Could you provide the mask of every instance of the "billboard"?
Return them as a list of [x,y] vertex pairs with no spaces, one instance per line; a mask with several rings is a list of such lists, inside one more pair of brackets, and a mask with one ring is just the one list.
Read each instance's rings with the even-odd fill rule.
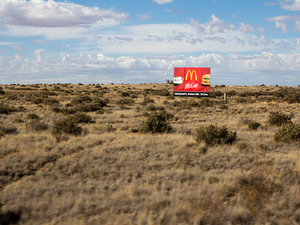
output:
[[173,96],[194,97],[209,97],[210,87],[210,68],[208,67],[176,67],[174,68],[173,91]]

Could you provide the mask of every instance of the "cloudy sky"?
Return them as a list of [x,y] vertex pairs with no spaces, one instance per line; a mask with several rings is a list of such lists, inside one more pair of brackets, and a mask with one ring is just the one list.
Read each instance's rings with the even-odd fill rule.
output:
[[67,0],[63,1],[53,0],[0,0],[0,84],[60,83],[160,83],[173,79],[174,67],[211,67],[211,83],[231,85],[280,85],[297,86],[300,82],[300,0],[272,0],[268,1],[256,0],[247,1],[237,0],[143,0]]

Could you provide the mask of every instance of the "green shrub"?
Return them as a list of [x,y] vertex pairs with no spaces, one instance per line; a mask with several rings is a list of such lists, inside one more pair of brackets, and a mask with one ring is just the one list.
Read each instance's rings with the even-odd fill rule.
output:
[[226,110],[228,109],[228,106],[226,104],[222,103],[219,105],[219,109]]
[[34,104],[40,104],[44,102],[43,99],[44,98],[38,97],[31,97],[30,101]]
[[174,100],[176,98],[172,95],[169,96],[168,95],[166,99],[169,100]]
[[33,113],[28,113],[27,116],[28,119],[37,120],[41,119],[40,118],[37,114]]
[[4,92],[2,87],[0,87],[0,95],[4,95],[6,93]]
[[134,102],[134,99],[128,98],[124,98],[122,99],[118,99],[120,100],[116,101],[116,104],[123,105],[130,105],[134,104],[135,100]]
[[2,103],[0,105],[0,114],[10,114],[8,113],[12,112],[12,110],[9,106]]
[[29,122],[26,126],[27,129],[31,131],[41,131],[46,130],[48,129],[48,125],[44,123],[39,121],[40,120],[33,120]]
[[51,98],[45,98],[43,103],[46,105],[54,105],[59,104],[59,101],[57,99]]
[[145,97],[143,102],[147,104],[150,103],[154,103],[154,100],[150,98]]
[[248,146],[248,144],[246,142],[242,141],[241,141],[236,144],[238,145],[236,145],[239,151],[242,152],[246,150],[247,150]]
[[270,112],[269,119],[269,123],[272,125],[281,126],[288,123],[291,123],[292,116],[289,116],[279,112]]
[[78,126],[77,125],[77,124],[72,118],[68,117],[66,118],[65,118],[55,121],[53,126],[51,130],[51,134],[55,136],[57,136],[63,134],[75,135],[76,136],[81,135],[82,131],[82,128]]
[[195,138],[196,142],[200,143],[201,142],[205,142],[206,145],[228,144],[232,144],[236,139],[236,132],[230,131],[228,131],[228,129],[225,125],[221,127],[219,127],[216,125],[210,124],[212,125],[206,126],[207,127],[202,126],[196,129],[196,133]]
[[117,129],[113,128],[113,126],[111,124],[107,123],[103,123],[99,125],[93,127],[94,130],[96,130],[104,132],[113,132]]
[[212,107],[214,104],[214,102],[208,98],[203,98],[201,99],[199,104],[202,106],[207,107]]
[[81,112],[90,112],[97,111],[103,108],[101,107],[103,106],[101,106],[97,104],[92,103],[88,104],[86,104],[82,103],[84,104],[79,104],[74,106],[73,109],[73,110]]
[[247,125],[249,130],[257,130],[261,125],[262,124],[255,121],[250,121],[250,123],[249,121]]
[[84,113],[82,113],[78,112],[78,113],[73,114],[75,115],[70,116],[70,120],[71,119],[76,123],[92,123],[94,122],[91,117],[91,116]]
[[17,132],[17,128],[15,127],[6,127],[0,126],[0,133],[5,134],[12,134]]
[[62,110],[58,107],[56,106],[54,107],[52,107],[51,110],[56,113],[58,113]]
[[23,123],[25,121],[21,118],[17,118],[13,120],[13,122],[18,123]]
[[291,103],[300,103],[300,93],[290,93],[286,95],[285,95],[283,99],[283,101],[289,101]]
[[283,142],[288,143],[291,141],[300,141],[300,125],[296,125],[292,123],[291,123],[283,125],[278,131],[276,131],[273,137],[275,141],[279,142]]
[[18,99],[18,95],[16,94],[5,94],[4,96],[9,100],[17,100]]
[[70,108],[62,108],[61,110],[60,108],[60,113],[62,113],[64,115],[68,115],[76,113],[76,110],[72,108],[68,109]]
[[161,96],[170,96],[170,92],[166,89],[159,89],[161,90],[156,90],[153,94]]
[[231,90],[227,92],[228,97],[229,96],[233,96],[237,95],[237,92],[235,90]]
[[169,132],[173,129],[172,128],[169,123],[169,121],[172,117],[173,119],[173,115],[168,113],[165,111],[159,111],[161,112],[156,112],[149,115],[146,121],[143,125],[139,130],[139,132],[144,133],[162,133]]
[[238,97],[236,100],[237,103],[246,103],[247,101],[248,100],[243,97]]
[[121,92],[121,96],[124,97],[130,97],[130,93],[128,92]]
[[219,97],[224,95],[222,91],[220,91],[218,90],[214,92],[210,92],[210,97],[213,98]]
[[154,95],[165,96],[170,96],[170,92],[166,89],[154,90],[156,89],[148,88],[150,89],[145,89],[145,94],[146,94],[150,93]]
[[78,96],[74,98],[71,100],[71,104],[74,105],[84,103],[88,103],[92,102],[92,98],[91,98],[88,96],[87,96],[82,95]]
[[155,111],[156,109],[155,105],[151,104],[152,105],[147,106],[146,110],[151,111]]
[[104,114],[104,111],[103,110],[100,110],[96,111],[96,114],[100,114],[100,115]]

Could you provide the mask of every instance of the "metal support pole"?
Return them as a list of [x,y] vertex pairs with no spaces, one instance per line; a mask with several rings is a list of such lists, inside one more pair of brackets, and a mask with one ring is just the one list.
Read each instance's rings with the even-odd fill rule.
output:
[[227,93],[225,91],[224,96],[224,101],[227,101]]

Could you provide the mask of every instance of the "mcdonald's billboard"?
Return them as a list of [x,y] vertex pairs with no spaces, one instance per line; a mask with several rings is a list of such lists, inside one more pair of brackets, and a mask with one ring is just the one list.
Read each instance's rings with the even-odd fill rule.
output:
[[174,96],[198,97],[209,97],[210,87],[210,68],[206,67],[175,67],[174,70],[174,74],[173,85],[174,83],[173,92]]

